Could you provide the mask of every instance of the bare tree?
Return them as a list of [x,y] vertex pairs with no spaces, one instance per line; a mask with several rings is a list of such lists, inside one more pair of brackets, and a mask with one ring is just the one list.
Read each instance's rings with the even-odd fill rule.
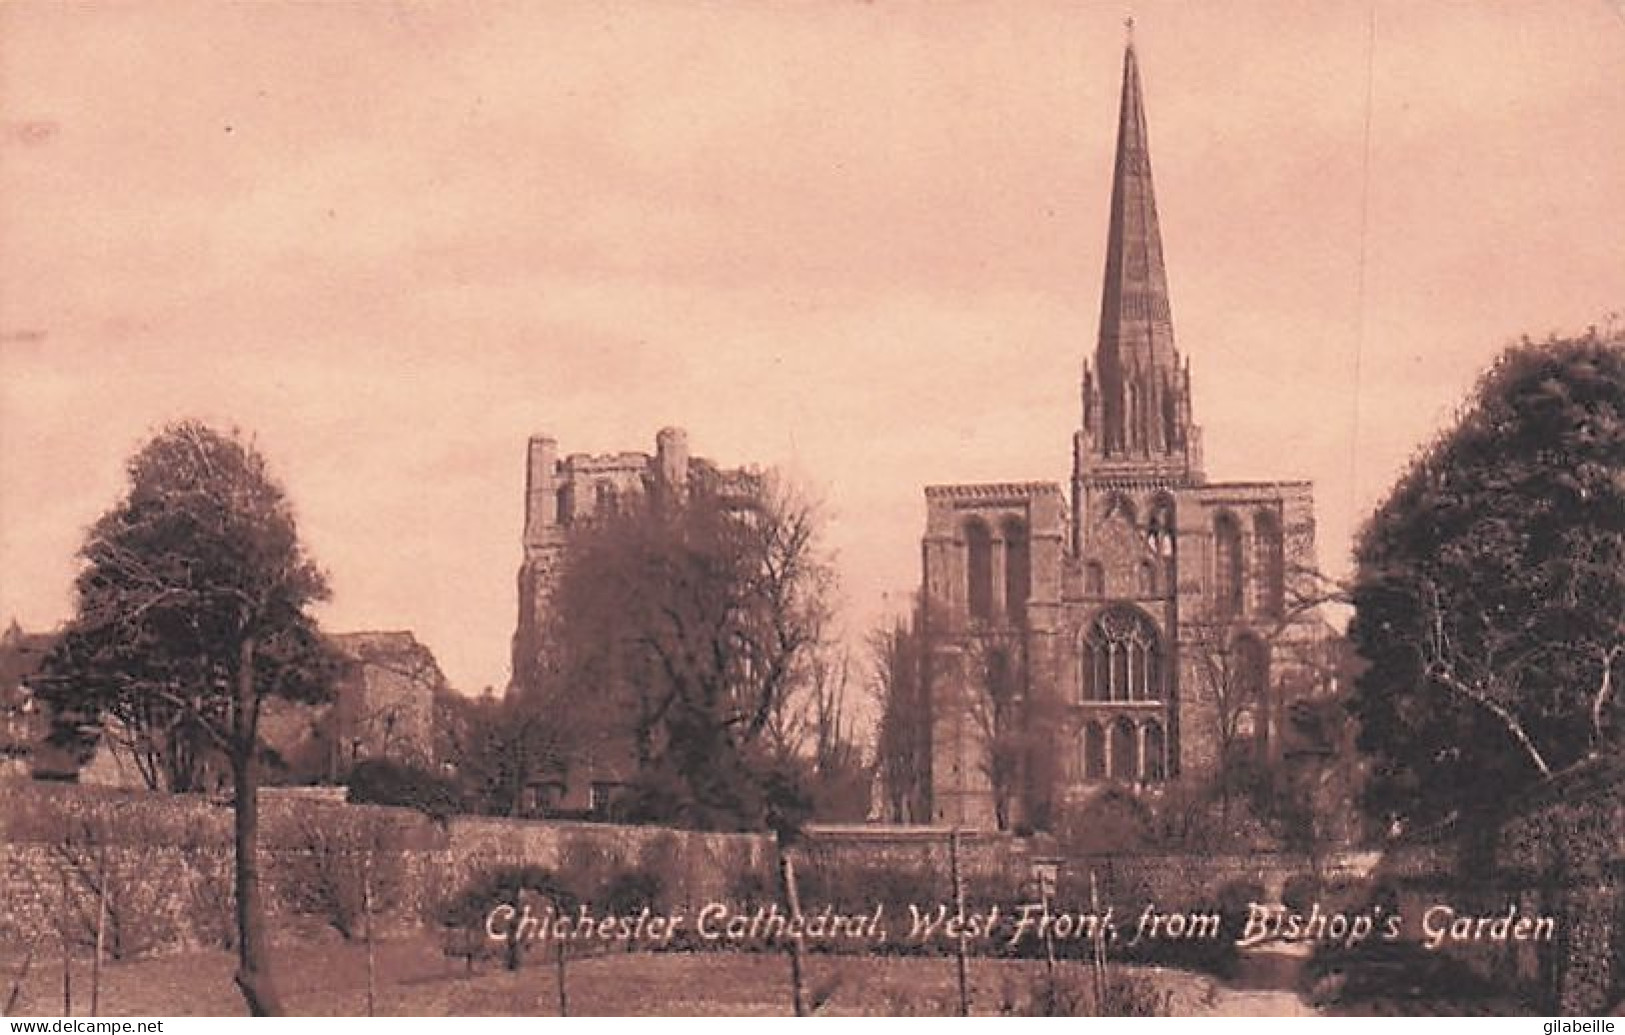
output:
[[931,737],[929,701],[925,682],[923,636],[906,621],[897,620],[872,632],[869,643],[872,670],[871,695],[876,707],[875,758],[883,817],[894,823],[917,823],[929,820],[930,757]]
[[1022,783],[1029,733],[1023,708],[1026,668],[1023,645],[1019,638],[988,633],[969,637],[962,658],[968,714],[979,734],[979,766],[989,785],[998,829],[1010,830]]
[[398,901],[405,885],[400,828],[386,816],[369,809],[345,806],[311,811],[302,816],[297,855],[292,863],[289,883],[302,910],[331,924],[347,940],[360,940],[365,948],[367,968],[366,1003],[367,1016],[376,1015],[376,980],[375,929],[379,918],[387,914]]
[[1322,607],[1347,601],[1347,589],[1313,569],[1299,566],[1285,574],[1283,595],[1271,614],[1214,615],[1188,622],[1197,635],[1182,648],[1199,677],[1191,689],[1204,706],[1206,730],[1187,730],[1185,736],[1210,736],[1216,753],[1215,783],[1223,819],[1228,820],[1231,802],[1243,782],[1271,762],[1273,747],[1269,740],[1282,734],[1287,698],[1327,691],[1335,679],[1326,646],[1339,638],[1321,617]]
[[808,674],[827,627],[834,571],[819,545],[817,509],[770,475],[730,478],[713,473],[696,479],[681,500],[626,507],[573,530],[553,594],[541,681],[561,707],[554,716],[581,737],[619,737],[639,776],[635,815],[696,825],[760,827],[774,810],[787,806],[788,783],[770,734],[775,715]]

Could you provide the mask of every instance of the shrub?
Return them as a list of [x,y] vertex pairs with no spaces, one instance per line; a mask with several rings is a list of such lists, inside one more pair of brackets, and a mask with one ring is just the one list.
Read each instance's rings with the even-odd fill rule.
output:
[[605,881],[599,901],[602,910],[607,913],[624,915],[637,913],[644,908],[657,909],[663,887],[662,878],[657,874],[639,867],[617,871]]
[[1320,883],[1311,874],[1295,874],[1285,882],[1282,893],[1282,903],[1289,910],[1295,912],[1307,912],[1311,905],[1319,899],[1321,894]]
[[1074,969],[1036,974],[1024,989],[1007,981],[1001,990],[997,1011],[1005,1015],[1063,1017],[1094,1016],[1117,1017],[1157,1017],[1169,1015],[1173,992],[1159,986],[1155,977],[1118,966],[1106,968],[1097,986],[1091,972]]
[[[439,919],[446,936],[446,952],[450,955],[465,957],[471,968],[473,959],[485,955],[495,947],[486,932],[485,924],[492,911],[503,904],[519,908],[533,901],[551,905],[560,913],[572,911],[580,900],[550,869],[534,866],[510,866],[490,871],[475,878],[460,892],[447,899],[441,907]],[[506,969],[519,970],[527,947],[516,935],[513,924],[509,926],[509,936],[501,945]]]
[[348,799],[351,803],[411,808],[438,820],[463,812],[463,803],[460,793],[450,780],[417,766],[389,759],[376,759],[361,762],[354,766],[347,781]]

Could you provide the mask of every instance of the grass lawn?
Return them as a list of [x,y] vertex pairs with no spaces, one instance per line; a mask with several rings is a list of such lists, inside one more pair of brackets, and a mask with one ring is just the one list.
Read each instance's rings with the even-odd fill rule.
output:
[[[575,1015],[786,1015],[791,1012],[789,959],[780,953],[671,953],[614,954],[568,962],[566,984],[569,1012]],[[515,973],[487,960],[466,976],[462,960],[447,960],[432,939],[408,938],[378,944],[378,1013],[396,1015],[549,1015],[558,1013],[558,987],[550,955],[538,953]],[[951,1014],[958,1011],[953,959],[808,955],[805,988],[822,1014]],[[236,1015],[243,1003],[232,982],[234,957],[226,952],[198,952],[105,965],[102,977],[99,1013],[108,1016]],[[363,1015],[366,1010],[365,954],[361,946],[325,939],[307,944],[283,944],[275,951],[279,979],[291,1012],[302,1015],[332,1016]],[[1173,971],[1143,971],[1142,980],[1169,994],[1172,1014],[1277,1013],[1297,1010],[1295,996],[1273,1001],[1227,991],[1204,977]],[[1029,1000],[1044,965],[1031,961],[972,959],[968,966],[972,1013],[991,1014]],[[20,1015],[61,1015],[62,971],[60,958],[35,960],[17,1007]],[[90,966],[80,959],[72,973],[75,1014],[89,1015]],[[1077,988],[1088,985],[1087,971],[1078,964],[1061,963],[1060,982]],[[18,960],[8,963],[0,992],[10,988]]]

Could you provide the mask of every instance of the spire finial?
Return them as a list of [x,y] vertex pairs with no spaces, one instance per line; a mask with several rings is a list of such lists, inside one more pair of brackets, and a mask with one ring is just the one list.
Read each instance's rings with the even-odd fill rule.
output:
[[1125,18],[1124,22],[1126,45],[1132,49],[1134,42],[1134,38],[1135,18],[1131,13]]

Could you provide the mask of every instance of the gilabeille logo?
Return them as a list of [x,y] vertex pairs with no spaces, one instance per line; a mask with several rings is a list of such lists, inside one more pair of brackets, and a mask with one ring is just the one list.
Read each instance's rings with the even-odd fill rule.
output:
[[1557,1035],[1563,1033],[1611,1033],[1615,1031],[1614,1021],[1606,1019],[1601,1019],[1578,1021],[1560,1019],[1545,1022],[1543,1029],[1544,1035]]

